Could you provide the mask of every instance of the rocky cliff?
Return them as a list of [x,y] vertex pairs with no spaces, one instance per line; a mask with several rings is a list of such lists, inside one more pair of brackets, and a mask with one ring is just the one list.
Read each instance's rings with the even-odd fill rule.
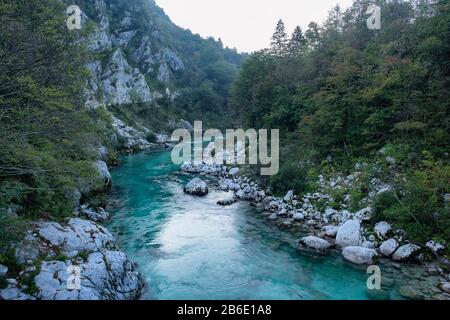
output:
[[[86,106],[90,108],[104,107],[113,112],[117,118],[126,113],[125,119],[114,120],[113,124],[124,141],[122,147],[141,150],[149,146],[144,140],[147,136],[172,129],[171,123],[180,123],[187,121],[180,119],[194,120],[196,115],[205,121],[226,111],[229,88],[242,58],[235,50],[223,48],[222,43],[213,39],[204,39],[176,26],[153,1],[135,0],[131,1],[119,0],[96,0],[94,1],[74,1],[83,11],[82,27],[94,29],[85,43],[92,56],[92,60],[87,66],[91,76],[86,86]],[[137,130],[127,130],[131,138],[121,134],[117,124],[119,120]]]

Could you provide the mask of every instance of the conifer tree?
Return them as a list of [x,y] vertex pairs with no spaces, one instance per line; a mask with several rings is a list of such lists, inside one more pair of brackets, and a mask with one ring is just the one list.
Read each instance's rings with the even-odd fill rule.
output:
[[316,48],[319,43],[320,37],[319,25],[315,22],[311,22],[308,26],[308,30],[305,33],[305,37],[307,41],[308,46],[311,48]]
[[305,49],[306,43],[306,39],[303,34],[303,32],[300,26],[297,26],[294,31],[289,42],[288,48],[289,50],[289,55],[292,56],[298,56],[303,54]]
[[285,25],[281,18],[277,24],[275,31],[272,37],[271,46],[271,52],[276,56],[280,57],[285,56],[287,52],[288,40],[287,34],[285,30]]

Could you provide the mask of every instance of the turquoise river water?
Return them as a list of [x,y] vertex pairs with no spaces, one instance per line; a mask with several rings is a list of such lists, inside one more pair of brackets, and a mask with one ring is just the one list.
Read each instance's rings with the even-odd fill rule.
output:
[[[336,299],[369,299],[366,283],[368,275],[365,268],[356,267],[344,262],[339,254],[319,255],[298,251],[296,244],[301,235],[282,230],[268,221],[245,202],[240,202],[228,207],[221,207],[215,203],[222,197],[221,192],[212,190],[208,196],[201,198],[185,195],[182,190],[185,183],[192,177],[179,171],[179,167],[172,164],[169,152],[154,152],[124,157],[122,165],[112,171],[114,185],[111,200],[112,221],[108,226],[118,238],[121,248],[137,263],[146,283],[143,299]],[[396,285],[390,284],[390,288],[383,291],[383,298],[399,299]]]

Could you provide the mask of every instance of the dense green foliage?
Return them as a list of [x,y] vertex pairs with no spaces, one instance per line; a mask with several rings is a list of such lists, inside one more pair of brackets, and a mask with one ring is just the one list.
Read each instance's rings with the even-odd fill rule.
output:
[[260,128],[279,128],[282,141],[280,173],[266,181],[278,192],[295,187],[299,193],[308,190],[314,182],[315,173],[325,158],[332,157],[334,165],[342,171],[351,171],[356,161],[380,159],[379,150],[386,146],[394,153],[397,164],[393,173],[384,177],[396,187],[396,196],[391,194],[390,199],[380,199],[377,205],[378,219],[387,218],[406,228],[413,236],[423,239],[437,233],[448,240],[450,232],[450,215],[448,206],[444,202],[444,194],[449,193],[450,97],[450,4],[449,0],[381,1],[375,1],[382,9],[382,26],[380,30],[370,30],[366,25],[366,9],[374,1],[356,0],[350,9],[343,12],[336,6],[322,27],[312,22],[304,33],[298,27],[289,40],[281,20],[277,25],[271,48],[255,53],[243,65],[233,90],[233,104],[235,112],[247,127]]
[[65,7],[60,1],[46,0],[29,1],[21,0],[5,0],[0,3],[0,174],[0,196],[1,220],[0,225],[1,243],[7,241],[8,236],[18,236],[15,227],[15,212],[29,217],[35,214],[60,215],[71,213],[72,208],[71,204],[70,193],[81,179],[94,179],[92,163],[93,158],[92,147],[101,141],[101,136],[105,135],[106,115],[86,110],[83,106],[83,87],[86,74],[83,67],[86,60],[85,52],[77,40],[81,36],[76,32],[69,32],[66,26],[64,13]]

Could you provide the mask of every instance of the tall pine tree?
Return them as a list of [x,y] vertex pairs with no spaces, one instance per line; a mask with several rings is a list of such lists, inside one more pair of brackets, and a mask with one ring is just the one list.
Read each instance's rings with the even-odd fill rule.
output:
[[271,50],[272,54],[278,57],[282,57],[285,56],[288,50],[287,48],[288,46],[288,38],[287,34],[285,30],[285,25],[281,18],[277,24],[275,31],[272,37],[271,46]]
[[300,26],[297,26],[294,31],[289,42],[288,47],[289,55],[293,57],[301,56],[304,52],[306,44],[306,39],[303,34],[303,32]]
[[305,36],[307,41],[308,46],[312,49],[316,48],[318,45],[320,41],[320,30],[319,26],[316,22],[312,22],[308,24],[308,30],[305,32]]

